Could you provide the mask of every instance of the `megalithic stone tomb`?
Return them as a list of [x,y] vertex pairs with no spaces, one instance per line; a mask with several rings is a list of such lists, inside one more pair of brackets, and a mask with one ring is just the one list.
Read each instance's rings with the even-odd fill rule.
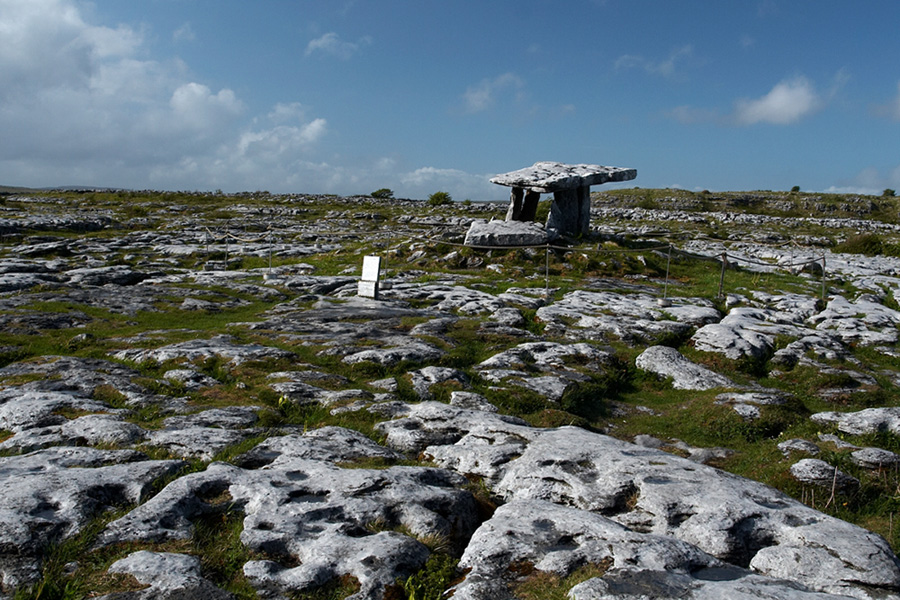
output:
[[590,233],[590,186],[611,182],[620,182],[634,179],[637,173],[636,169],[584,164],[571,165],[555,162],[537,162],[533,166],[496,176],[489,180],[493,183],[511,187],[511,198],[506,217],[506,221],[534,221],[540,193],[553,193],[554,197],[546,225],[547,231],[554,230],[560,235],[578,235]]

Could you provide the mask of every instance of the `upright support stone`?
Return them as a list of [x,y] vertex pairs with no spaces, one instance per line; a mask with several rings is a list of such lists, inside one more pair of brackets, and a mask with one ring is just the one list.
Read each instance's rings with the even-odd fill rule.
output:
[[581,233],[587,235],[590,231],[590,210],[591,206],[590,195],[590,187],[585,185],[577,188],[576,191],[577,213],[577,227],[576,231],[580,231]]
[[510,204],[508,208],[505,221],[534,221],[540,196],[540,193],[530,189],[526,190],[520,187],[512,187],[510,195]]
[[524,189],[519,187],[512,187],[510,194],[510,202],[505,219],[507,221],[517,221],[526,220],[521,218],[524,193]]
[[577,204],[577,198],[575,190],[571,189],[564,189],[553,193],[553,201],[551,205],[546,226],[547,230],[554,230],[561,234],[579,232],[577,214],[572,210]]
[[573,235],[587,235],[590,231],[590,197],[589,186],[581,186],[574,189],[567,189],[554,192],[554,199],[547,222],[547,229],[554,229],[561,233]]
[[535,221],[537,209],[540,197],[540,193],[530,189],[526,190],[524,198],[522,203],[521,218],[522,221]]

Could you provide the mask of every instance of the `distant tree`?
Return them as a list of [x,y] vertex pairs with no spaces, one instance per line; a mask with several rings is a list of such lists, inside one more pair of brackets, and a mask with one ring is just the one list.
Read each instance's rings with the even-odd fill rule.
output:
[[894,197],[896,194],[895,190],[889,188],[884,190],[882,196],[885,197]]
[[452,203],[452,198],[450,194],[442,191],[438,191],[430,195],[428,199],[428,204],[432,206],[448,205]]
[[792,193],[796,193],[800,192],[800,186],[793,186],[791,190]]
[[371,193],[371,197],[379,199],[390,199],[394,197],[394,193],[391,189],[385,188],[381,188]]

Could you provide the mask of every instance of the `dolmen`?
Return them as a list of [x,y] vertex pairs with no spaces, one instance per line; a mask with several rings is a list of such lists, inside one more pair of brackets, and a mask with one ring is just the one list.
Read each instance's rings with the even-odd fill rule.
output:
[[584,164],[571,165],[555,162],[538,162],[529,167],[490,178],[491,183],[512,187],[506,221],[534,221],[541,193],[553,193],[553,199],[546,225],[547,231],[563,236],[577,236],[590,233],[590,186],[611,182],[629,181],[636,177],[637,169]]

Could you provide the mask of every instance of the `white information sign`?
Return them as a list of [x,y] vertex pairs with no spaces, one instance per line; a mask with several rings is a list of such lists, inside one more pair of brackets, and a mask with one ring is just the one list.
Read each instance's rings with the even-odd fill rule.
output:
[[363,297],[378,298],[381,257],[375,256],[365,256],[363,261],[362,276],[358,286],[358,295]]

